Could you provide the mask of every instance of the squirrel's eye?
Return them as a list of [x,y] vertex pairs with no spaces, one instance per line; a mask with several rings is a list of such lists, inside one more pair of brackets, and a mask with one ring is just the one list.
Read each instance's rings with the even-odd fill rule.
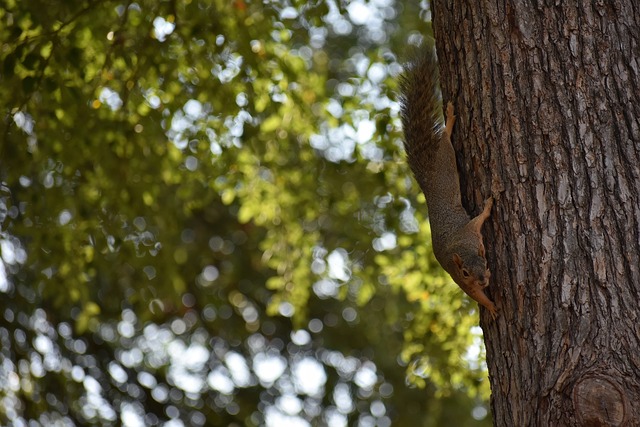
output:
[[464,269],[463,268],[462,273],[465,278],[468,278],[470,276],[468,271]]

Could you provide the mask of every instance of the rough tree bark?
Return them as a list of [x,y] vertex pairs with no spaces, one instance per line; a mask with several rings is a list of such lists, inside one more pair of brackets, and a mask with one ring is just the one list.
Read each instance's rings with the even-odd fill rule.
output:
[[482,200],[492,194],[497,201],[484,231],[492,280],[488,293],[502,312],[497,322],[492,322],[486,312],[482,316],[492,392],[492,409],[496,426],[640,426],[640,7],[636,0],[508,1],[498,2],[433,0],[432,9],[444,100],[452,99],[458,116],[452,139],[457,150],[465,205],[473,213],[480,212]]

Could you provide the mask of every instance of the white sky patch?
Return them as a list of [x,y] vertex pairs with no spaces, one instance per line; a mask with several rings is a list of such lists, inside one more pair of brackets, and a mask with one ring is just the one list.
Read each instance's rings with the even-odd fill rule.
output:
[[151,91],[148,91],[145,95],[147,102],[151,108],[156,109],[160,107],[161,105],[161,98]]
[[82,382],[83,381],[85,377],[85,373],[82,367],[76,365],[72,367],[71,372],[71,377],[74,381],[78,382]]
[[142,415],[137,407],[131,404],[124,403],[122,407],[121,418],[123,425],[129,427],[144,427],[145,425]]
[[415,209],[412,208],[410,203],[406,199],[402,198],[402,200],[406,203],[406,207],[401,213],[399,218],[400,220],[400,228],[403,232],[408,233],[417,233],[419,230],[419,225],[415,217]]
[[126,372],[118,363],[111,361],[108,366],[108,370],[111,377],[118,383],[123,384],[127,381],[128,377]]
[[16,261],[16,256],[13,243],[11,241],[3,239],[4,240],[0,240],[0,254],[4,262],[10,265],[15,264],[17,260]]
[[[86,404],[83,408],[83,412],[88,415],[92,415],[96,413],[110,421],[115,421],[116,417],[116,414],[109,404],[101,395],[102,389],[98,381],[90,376],[84,376],[83,385],[86,391]],[[135,424],[125,424],[126,425],[137,425]]]
[[372,389],[377,381],[377,376],[375,366],[372,362],[367,362],[358,370],[354,378],[354,382],[360,387],[368,390]]
[[301,400],[296,396],[292,394],[284,394],[276,400],[276,404],[279,409],[284,413],[291,415],[296,415],[301,412],[303,408],[303,404]]
[[[197,121],[207,116],[210,112],[211,108],[209,104],[203,104],[199,101],[195,99],[189,99],[183,106],[172,115],[170,127],[167,133],[168,138],[172,141],[175,146],[180,149],[186,149],[188,142],[190,133],[197,132],[201,127]],[[211,130],[207,129],[208,134]],[[240,126],[242,130],[242,122]]]
[[123,351],[120,356],[120,361],[122,365],[129,368],[138,367],[142,362],[144,356],[142,352],[139,348],[134,347],[131,350]]
[[355,61],[355,66],[356,72],[359,76],[364,77],[364,76],[367,72],[369,68],[370,63],[370,59],[366,56],[362,54],[356,54],[351,60]]
[[311,336],[310,335],[306,330],[302,329],[296,331],[291,333],[291,339],[294,344],[301,346],[308,344],[311,340]]
[[348,261],[348,255],[346,251],[342,248],[338,248],[333,251],[328,255],[327,259],[328,267],[329,267],[328,272],[329,277],[339,280],[343,281],[347,281],[351,276],[351,272],[347,265]]
[[341,413],[346,414],[353,412],[355,408],[348,385],[341,383],[336,385],[333,394],[333,399],[338,409]]
[[331,98],[327,104],[326,108],[328,112],[336,118],[341,118],[344,112],[343,108],[340,103],[336,100],[332,98]]
[[44,355],[53,351],[54,348],[53,343],[49,337],[42,335],[38,335],[34,341],[34,346],[38,352]]
[[0,292],[1,292],[5,293],[9,291],[9,283],[6,275],[6,271],[4,263],[1,259],[0,261]]
[[246,361],[244,357],[238,353],[234,352],[229,352],[225,357],[225,362],[228,368],[234,382],[237,386],[241,387],[245,387],[250,385],[251,381],[251,375]]
[[151,374],[145,371],[143,371],[138,373],[137,378],[138,382],[143,386],[147,388],[151,389],[157,386],[157,381],[155,377]]
[[315,294],[319,297],[324,299],[337,296],[339,287],[335,280],[327,279],[321,279],[313,284],[313,290]]
[[156,17],[153,22],[154,28],[154,34],[155,38],[161,42],[165,41],[166,37],[170,35],[175,29],[175,24],[166,20],[162,17]]
[[204,110],[203,106],[198,100],[192,99],[185,103],[183,109],[186,114],[193,120],[200,118],[203,114]]
[[265,423],[266,427],[310,427],[309,423],[301,417],[288,415],[283,413],[274,406],[266,407],[265,414]]
[[288,6],[290,7],[286,7],[280,11],[280,18],[283,19],[294,19],[298,17],[298,13],[296,9],[294,7]]
[[367,24],[372,17],[372,12],[371,8],[367,5],[360,1],[352,1],[347,8],[347,11],[352,22],[357,25],[362,25]]
[[13,115],[13,119],[17,126],[21,129],[26,133],[30,135],[33,133],[34,123],[33,118],[29,114],[19,111]]
[[332,411],[328,411],[325,417],[327,421],[327,425],[330,427],[347,427],[347,417],[343,414],[335,410],[330,410]]
[[171,366],[169,370],[169,375],[177,387],[186,392],[196,394],[201,392],[205,384],[205,382],[200,374],[194,374],[187,371],[184,368],[175,366]]
[[272,384],[283,374],[287,366],[285,358],[279,355],[262,353],[257,353],[253,359],[253,369],[259,380],[264,384]]
[[341,352],[333,351],[328,353],[326,361],[329,365],[335,367],[342,377],[351,377],[357,370],[360,366],[358,359],[354,357],[345,357]]
[[481,420],[484,419],[488,415],[488,411],[484,406],[478,405],[472,411],[472,417],[477,420]]
[[118,93],[109,88],[106,87],[101,90],[99,97],[100,102],[107,104],[112,111],[115,111],[122,107],[123,103]]
[[307,357],[294,364],[292,369],[294,382],[297,389],[302,393],[311,396],[319,396],[323,392],[324,386],[327,380],[327,377],[323,367],[318,361],[309,357]]
[[172,359],[172,363],[180,362],[183,356],[186,349],[186,345],[180,340],[172,340],[168,347],[168,353]]
[[363,120],[358,123],[356,133],[356,141],[359,143],[364,143],[368,142],[372,139],[376,129],[375,123],[370,120]]
[[178,133],[182,133],[188,129],[192,126],[192,122],[186,119],[184,115],[180,110],[173,116],[171,123],[171,131]]
[[59,225],[63,226],[69,223],[73,217],[73,216],[70,211],[65,209],[60,212],[58,219]]
[[340,16],[333,18],[327,18],[326,20],[333,28],[334,32],[340,35],[346,35],[352,32],[352,26],[350,22]]
[[206,384],[202,377],[201,373],[209,359],[210,354],[204,346],[195,343],[187,347],[182,341],[176,340],[169,345],[169,352],[172,358],[172,362],[170,366],[169,374],[175,383],[177,387],[189,393],[200,393]]
[[349,83],[348,83],[343,82],[338,84],[337,89],[339,95],[343,97],[350,97],[354,96],[355,92],[355,86]]
[[202,275],[204,279],[208,282],[212,282],[216,280],[219,276],[219,271],[216,267],[212,265],[207,265],[203,270]]
[[119,334],[123,337],[128,338],[132,338],[135,333],[135,328],[133,323],[126,320],[122,320],[122,321],[118,323],[117,329]]
[[295,314],[295,310],[294,306],[290,303],[285,301],[286,302],[283,302],[279,305],[278,310],[280,314],[281,315],[285,317],[291,317]]
[[182,362],[187,369],[194,371],[198,371],[203,369],[205,364],[209,359],[210,354],[205,347],[199,344],[193,344],[188,347],[184,353],[182,358]]
[[367,76],[372,82],[377,83],[381,82],[387,75],[386,69],[384,65],[379,63],[372,64],[367,73]]
[[397,244],[397,239],[395,234],[390,232],[384,232],[379,238],[375,238],[372,243],[374,250],[380,252],[386,250],[390,250],[395,248]]
[[222,64],[217,64],[213,66],[212,70],[212,74],[218,78],[223,84],[227,83],[233,79],[240,71],[243,60],[243,58],[240,54],[232,53],[225,62],[224,68]]
[[[344,123],[338,127],[329,127],[325,125],[321,125],[321,132],[311,136],[310,143],[312,147],[323,152],[324,157],[331,162],[349,161],[353,160],[353,156],[356,145],[357,132],[349,123]],[[342,111],[339,105],[330,102],[328,108],[332,114],[337,117],[342,115]],[[363,136],[367,135],[367,129],[365,126]]]
[[370,406],[370,411],[374,416],[379,418],[385,415],[386,413],[386,409],[385,404],[378,400],[373,402],[372,402]]
[[233,382],[230,377],[226,368],[222,367],[218,367],[208,374],[207,381],[208,385],[214,390],[216,390],[223,394],[229,395],[233,392],[235,387]]
[[471,369],[478,369],[482,367],[486,370],[486,363],[482,362],[481,356],[485,349],[484,348],[482,336],[482,330],[479,326],[475,326],[471,328],[471,332],[473,336],[473,340],[471,345],[467,349],[464,355],[463,354],[463,359],[468,363]]

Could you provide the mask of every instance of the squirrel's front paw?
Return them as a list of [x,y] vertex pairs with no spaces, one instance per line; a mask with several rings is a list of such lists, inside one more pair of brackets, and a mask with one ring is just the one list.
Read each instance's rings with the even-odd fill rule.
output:
[[494,305],[496,304],[491,303],[490,305],[485,305],[485,307],[489,312],[493,320],[495,321],[498,316],[498,308]]
[[493,197],[490,197],[486,199],[484,203],[484,210],[489,210],[492,208],[493,204]]

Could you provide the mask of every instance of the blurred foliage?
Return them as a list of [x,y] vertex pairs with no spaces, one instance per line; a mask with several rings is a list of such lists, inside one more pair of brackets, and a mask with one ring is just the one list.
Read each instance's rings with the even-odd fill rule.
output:
[[423,200],[403,160],[395,99],[395,79],[401,68],[396,54],[428,32],[426,7],[382,0],[368,2],[222,1],[2,0],[0,10],[0,256],[0,423],[16,425],[392,425],[490,425],[485,410],[488,393],[476,308],[440,270],[432,256]]

